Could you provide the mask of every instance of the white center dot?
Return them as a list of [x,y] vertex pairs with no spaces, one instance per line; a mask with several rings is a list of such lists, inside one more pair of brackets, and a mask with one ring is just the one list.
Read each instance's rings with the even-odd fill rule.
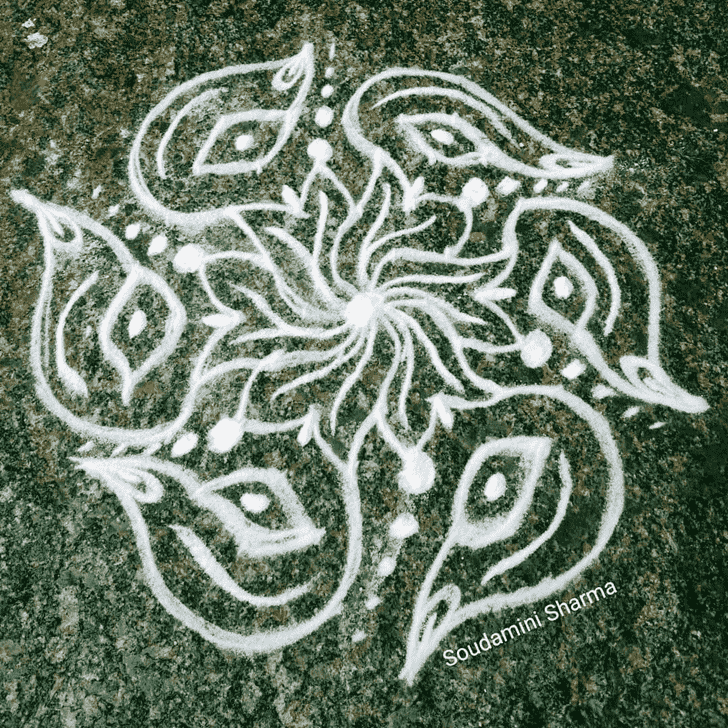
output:
[[437,141],[445,145],[451,145],[454,141],[454,136],[449,132],[443,129],[433,129],[430,133],[433,138]]
[[487,500],[492,502],[502,497],[506,490],[506,480],[504,474],[499,472],[489,477],[484,489],[484,495]]
[[330,125],[333,119],[333,110],[327,106],[323,106],[316,110],[315,119],[315,123],[322,128]]
[[236,138],[235,143],[235,148],[239,151],[244,151],[250,148],[254,145],[255,141],[253,136],[249,134],[241,134]]
[[556,297],[560,299],[565,299],[570,296],[574,289],[572,282],[566,276],[560,276],[554,280],[553,286]]
[[246,493],[241,496],[240,501],[243,508],[251,513],[258,514],[263,512],[270,505],[270,500],[265,494],[251,493]]
[[365,294],[357,294],[347,305],[345,311],[345,317],[348,324],[357,328],[362,328],[368,325],[375,313],[377,306],[377,301],[370,296]]
[[321,96],[324,98],[328,98],[332,95],[334,91],[334,87],[330,84],[326,84],[321,90]]

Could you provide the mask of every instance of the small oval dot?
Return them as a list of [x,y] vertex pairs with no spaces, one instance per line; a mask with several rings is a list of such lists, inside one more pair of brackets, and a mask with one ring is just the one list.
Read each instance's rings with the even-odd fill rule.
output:
[[307,149],[308,156],[316,161],[325,162],[329,160],[332,156],[333,152],[331,145],[324,139],[314,139],[309,145]]
[[487,500],[492,502],[502,497],[506,490],[506,480],[503,473],[498,472],[490,476],[484,488],[484,495]]
[[555,296],[560,299],[565,299],[570,296],[574,289],[572,282],[566,276],[560,276],[554,280],[553,288]]
[[524,364],[530,368],[537,368],[544,365],[548,361],[553,351],[553,346],[548,334],[538,329],[532,331],[526,336],[521,349],[521,358]]
[[138,223],[134,223],[127,226],[125,230],[125,235],[126,239],[131,240],[135,239],[138,236],[142,226]]
[[189,273],[196,272],[201,266],[205,256],[205,251],[199,246],[194,244],[190,244],[182,247],[177,253],[173,261],[173,266],[176,271],[180,273]]
[[332,123],[333,117],[333,111],[329,106],[324,106],[317,109],[315,116],[315,123],[320,127],[326,127]]
[[235,148],[239,151],[244,151],[250,148],[255,145],[255,140],[253,136],[249,134],[241,134],[236,138],[235,143]]
[[196,447],[198,440],[198,436],[194,433],[185,433],[174,444],[171,451],[171,457],[179,457],[188,453]]
[[133,314],[129,322],[128,331],[129,338],[134,338],[146,327],[147,321],[147,316],[141,309],[137,309]]
[[391,575],[394,571],[396,567],[396,562],[394,558],[390,557],[384,557],[378,565],[377,572],[380,576],[385,577]]
[[270,500],[266,495],[257,493],[246,493],[241,496],[240,501],[243,508],[249,512],[257,514],[261,513],[269,507]]
[[454,136],[449,132],[443,129],[433,129],[430,133],[433,138],[437,141],[445,145],[449,145],[454,143]]
[[156,236],[152,239],[148,248],[147,255],[150,256],[156,255],[164,251],[168,244],[168,240],[166,236],[162,234]]
[[321,90],[321,95],[323,98],[327,98],[331,97],[334,91],[334,87],[330,84],[326,84]]

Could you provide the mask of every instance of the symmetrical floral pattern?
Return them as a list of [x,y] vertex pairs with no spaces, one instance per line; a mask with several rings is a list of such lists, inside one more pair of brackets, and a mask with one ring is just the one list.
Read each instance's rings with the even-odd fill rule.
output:
[[[152,239],[145,258],[92,218],[17,190],[12,198],[36,215],[45,246],[45,270],[31,330],[31,359],[39,396],[48,408],[88,442],[80,448],[77,467],[116,494],[132,524],[147,580],[164,609],[210,642],[244,653],[273,650],[302,638],[339,612],[363,561],[363,522],[358,483],[360,454],[367,438],[376,434],[399,462],[397,484],[408,510],[392,520],[384,556],[369,577],[366,608],[377,609],[379,585],[393,572],[404,541],[419,532],[418,497],[442,489],[454,497],[449,529],[416,597],[402,678],[410,682],[451,629],[477,615],[536,601],[564,587],[598,557],[617,525],[623,504],[622,464],[605,417],[563,385],[585,374],[588,364],[602,380],[592,391],[596,400],[617,394],[687,412],[702,412],[708,403],[675,385],[659,363],[660,286],[657,268],[645,244],[624,225],[579,197],[612,166],[612,159],[574,151],[549,139],[473,82],[453,74],[394,68],[365,81],[343,107],[340,124],[359,165],[344,181],[334,146],[324,137],[336,113],[323,103],[314,114],[320,133],[304,147],[311,167],[298,182],[275,164],[291,147],[300,152],[307,102],[314,96],[316,50],[308,43],[292,58],[213,71],[180,85],[149,113],[132,144],[129,183],[141,206],[174,236],[192,238],[172,249],[165,234]],[[218,541],[183,523],[166,523],[167,532],[219,597],[246,605],[237,629],[218,624],[212,610],[187,604],[156,552],[146,513],[175,492],[218,529]],[[592,524],[591,550],[557,565],[542,555],[565,528],[583,477],[573,438],[592,443],[590,481],[600,483],[601,517]],[[340,549],[327,580],[313,576],[262,594],[243,567],[326,549]],[[437,438],[470,425],[478,432],[461,474],[438,465]],[[525,385],[503,380],[514,365],[533,371],[548,367],[563,347],[571,354],[560,385]],[[479,552],[486,567],[462,586],[443,582],[443,565],[456,549]],[[317,501],[314,482],[328,472],[346,531],[344,542]],[[234,460],[236,467],[213,480],[196,474],[192,463],[199,452]],[[284,627],[259,627],[254,612],[303,605]],[[298,456],[287,466],[259,462],[275,443]],[[523,416],[504,431],[493,413],[509,403]],[[164,400],[164,421],[144,407],[150,385]],[[536,410],[567,412],[558,424],[539,428]],[[646,341],[646,351],[631,351],[629,330],[639,306],[637,344]],[[316,476],[299,470],[317,452]],[[492,233],[501,206],[507,211],[496,236]],[[319,93],[328,100],[336,91],[327,81]],[[125,238],[135,240],[140,228],[131,225]],[[637,279],[624,280],[624,268],[637,272]],[[223,554],[226,537],[232,549],[227,562]],[[113,452],[90,453],[109,444]]]

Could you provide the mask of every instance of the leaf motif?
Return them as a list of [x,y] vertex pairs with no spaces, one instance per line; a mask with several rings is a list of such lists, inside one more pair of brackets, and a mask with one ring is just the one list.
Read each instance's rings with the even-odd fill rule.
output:
[[[170,223],[199,229],[223,219],[227,207],[286,210],[286,205],[261,201],[259,182],[251,179],[250,190],[244,199],[239,199],[240,185],[230,186],[225,179],[239,175],[260,175],[286,144],[298,122],[313,79],[313,46],[307,42],[298,54],[281,60],[233,66],[203,74],[182,84],[170,93],[147,115],[135,139],[130,158],[129,175],[132,189],[144,206]],[[213,182],[219,191],[215,202],[208,209],[178,210],[179,189],[169,195],[167,181],[172,180],[189,188],[187,197],[195,198],[200,176]],[[260,106],[260,97],[270,97],[270,105]],[[269,189],[268,201],[275,197]],[[200,145],[200,133],[206,133]]]
[[[660,283],[658,269],[646,245],[627,227],[600,209],[579,201],[565,198],[520,199],[506,221],[503,232],[504,244],[518,251],[521,246],[517,227],[529,237],[536,226],[528,224],[532,214],[538,212],[567,214],[566,227],[552,240],[532,283],[528,299],[528,312],[541,323],[568,336],[571,343],[597,370],[610,386],[626,395],[686,412],[701,412],[709,407],[704,399],[690,394],[672,381],[660,364],[659,345],[660,315]],[[638,341],[646,336],[646,352],[639,355],[624,349],[623,340]],[[529,243],[528,253],[518,252],[515,256],[521,264],[534,256],[533,245]],[[590,234],[572,219],[584,217],[596,233]],[[631,291],[632,303],[623,301],[627,285]],[[621,374],[609,361],[620,364]],[[633,320],[641,330],[635,333]],[[628,277],[620,271],[630,270]]]
[[[325,529],[316,527],[286,474],[280,470],[248,466],[222,477],[204,482],[188,468],[147,455],[103,458],[74,457],[78,469],[101,482],[115,494],[129,517],[147,582],[162,606],[185,625],[219,647],[245,654],[268,652],[293,643],[314,631],[337,612],[356,575],[361,557],[361,517],[354,471],[342,462],[321,437],[315,417],[311,430],[320,456],[332,466],[336,478],[328,485],[317,483],[318,488],[336,487],[345,509],[348,535],[344,569],[335,564],[322,568],[322,575],[329,569],[337,574],[328,597],[322,602],[319,595],[302,608],[311,616],[278,629],[238,632],[218,626],[189,607],[171,590],[180,584],[169,581],[170,571],[159,562],[155,549],[159,536],[159,528],[153,537],[147,524],[147,509],[167,514],[171,497],[167,492],[178,487],[191,504],[206,514],[199,523],[217,523],[232,537],[240,555],[247,560],[269,559],[297,553],[316,546],[325,534]],[[261,594],[243,587],[194,528],[176,523],[168,526],[204,576],[223,594],[258,608],[268,608],[284,605],[308,593],[317,577],[269,595]],[[286,520],[282,527],[268,527],[262,524],[267,508],[278,505],[275,518],[282,512]],[[327,513],[331,507],[331,499],[318,495],[319,513],[324,504]],[[229,496],[236,487],[239,496],[240,485],[245,491],[236,504]],[[318,461],[310,472],[322,473]],[[183,517],[180,511],[175,510],[176,517]],[[290,575],[284,571],[283,577],[290,580]]]
[[[98,361],[105,357],[122,377],[121,395],[123,403],[129,405],[135,385],[154,368],[163,362],[176,346],[186,320],[184,308],[172,290],[158,275],[139,264],[119,238],[106,228],[80,212],[41,201],[26,191],[17,190],[10,193],[13,199],[36,215],[44,244],[44,272],[32,322],[30,359],[39,397],[49,409],[77,433],[100,440],[124,444],[148,444],[172,433],[184,424],[184,418],[147,429],[136,429],[98,424],[94,418],[82,416],[74,410],[74,400],[90,400],[95,394],[77,367],[72,366],[68,352],[73,349],[79,357]],[[147,286],[161,296],[170,311],[163,340],[139,367],[132,369],[127,358],[111,338],[111,332],[127,302],[142,286]],[[104,316],[102,306],[106,306],[104,293],[118,282],[120,289]],[[135,328],[130,320],[129,335],[138,334]],[[98,324],[98,342],[94,334],[94,324]],[[56,384],[56,377],[62,387],[60,391]]]
[[409,160],[402,160],[397,137],[404,136],[413,151],[425,156],[429,163],[455,168],[494,168],[504,172],[542,180],[566,180],[593,176],[610,170],[613,158],[583,153],[559,144],[540,132],[495,97],[470,80],[454,74],[414,69],[395,68],[376,75],[365,82],[350,99],[343,114],[343,124],[351,144],[379,165],[389,170],[399,179],[407,199],[412,195],[414,182],[403,170],[411,165]]
[[[476,448],[468,460],[454,495],[450,529],[419,590],[408,640],[406,664],[399,676],[411,684],[420,668],[447,635],[460,624],[474,617],[539,600],[563,588],[594,561],[608,542],[621,514],[623,502],[623,479],[621,462],[606,420],[579,398],[555,387],[525,386],[506,390],[485,402],[471,402],[453,397],[447,397],[448,408],[476,419],[478,432],[488,433],[487,422],[498,423],[504,419],[498,406],[524,407],[516,404],[524,397],[531,407],[545,406],[552,422],[554,406],[558,405],[570,411],[572,420],[559,437],[536,435],[516,435],[488,440]],[[565,521],[575,493],[571,463],[579,461],[579,455],[572,457],[567,453],[571,447],[585,448],[588,440],[596,440],[601,456],[595,460],[592,455],[586,493],[595,487],[595,473],[604,466],[605,489],[600,523],[588,524],[591,549],[585,557],[581,548],[576,548],[572,557],[576,562],[564,569],[561,555],[558,560],[563,570],[555,578],[548,571],[527,579],[528,586],[498,591],[493,587],[494,580],[549,550],[549,543]],[[463,548],[480,554],[471,564],[490,565],[485,571],[467,575],[471,581],[492,591],[486,596],[467,599],[459,586],[450,583],[436,590],[436,582],[444,564],[451,554]],[[555,452],[559,452],[556,466],[558,491],[541,495],[543,478]],[[527,429],[532,431],[538,419],[529,409]],[[496,550],[504,541],[508,547],[505,552]],[[541,563],[550,564],[549,556],[541,556]],[[521,533],[525,528],[528,534],[524,544]],[[503,468],[510,461],[515,461],[515,467]],[[439,606],[444,603],[446,607],[444,616]]]
[[[168,358],[176,346],[186,324],[186,315],[184,307],[163,279],[151,271],[137,264],[133,266],[121,289],[114,298],[99,326],[99,339],[102,351],[105,356],[118,372],[122,378],[121,395],[123,404],[129,406],[134,389],[139,382]],[[148,286],[161,295],[167,304],[169,311],[165,324],[165,334],[161,342],[136,369],[132,369],[127,358],[112,339],[112,330],[122,311],[140,286]]]

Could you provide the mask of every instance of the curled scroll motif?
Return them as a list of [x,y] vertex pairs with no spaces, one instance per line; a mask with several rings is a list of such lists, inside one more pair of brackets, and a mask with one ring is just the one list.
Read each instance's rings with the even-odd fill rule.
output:
[[403,187],[405,208],[413,209],[419,199],[438,193],[427,189],[427,175],[414,178],[404,170],[412,167],[410,158],[403,158],[398,141],[404,140],[413,154],[423,156],[429,165],[469,169],[476,178],[491,168],[502,173],[542,180],[567,180],[590,177],[606,172],[612,167],[613,159],[577,151],[559,144],[540,132],[492,95],[470,80],[457,75],[433,71],[394,68],[368,79],[354,94],[345,108],[342,121],[350,143],[361,153],[373,160],[375,166],[391,171]]
[[[243,654],[268,652],[296,642],[317,629],[338,611],[357,572],[361,555],[361,517],[357,490],[351,468],[334,455],[314,424],[311,443],[306,446],[306,466],[297,468],[295,476],[281,469],[247,465],[210,481],[202,481],[192,470],[156,456],[76,457],[76,467],[115,494],[129,518],[147,583],[161,605],[172,616],[218,647]],[[339,512],[348,528],[345,542],[340,535],[329,535],[323,519]],[[298,617],[280,627],[280,609],[296,603]],[[335,551],[341,549],[337,561],[323,555],[322,550]],[[170,512],[187,523],[168,522]],[[316,509],[316,523],[304,503]],[[256,449],[254,439],[246,439],[247,448]],[[261,624],[276,625],[266,629],[253,628]],[[264,522],[270,511],[273,526]]]
[[[313,77],[313,46],[307,42],[297,55],[277,61],[233,66],[203,74],[179,86],[152,109],[143,122],[132,147],[129,164],[129,177],[132,189],[146,209],[168,222],[189,229],[201,229],[221,220],[230,206],[240,209],[286,209],[286,205],[260,199],[259,176],[274,159],[288,141],[299,120]],[[184,186],[193,200],[212,197],[210,204],[196,203],[192,210],[178,209],[179,184]],[[262,107],[257,100],[261,96],[270,100]],[[171,182],[175,193],[168,191]]]

